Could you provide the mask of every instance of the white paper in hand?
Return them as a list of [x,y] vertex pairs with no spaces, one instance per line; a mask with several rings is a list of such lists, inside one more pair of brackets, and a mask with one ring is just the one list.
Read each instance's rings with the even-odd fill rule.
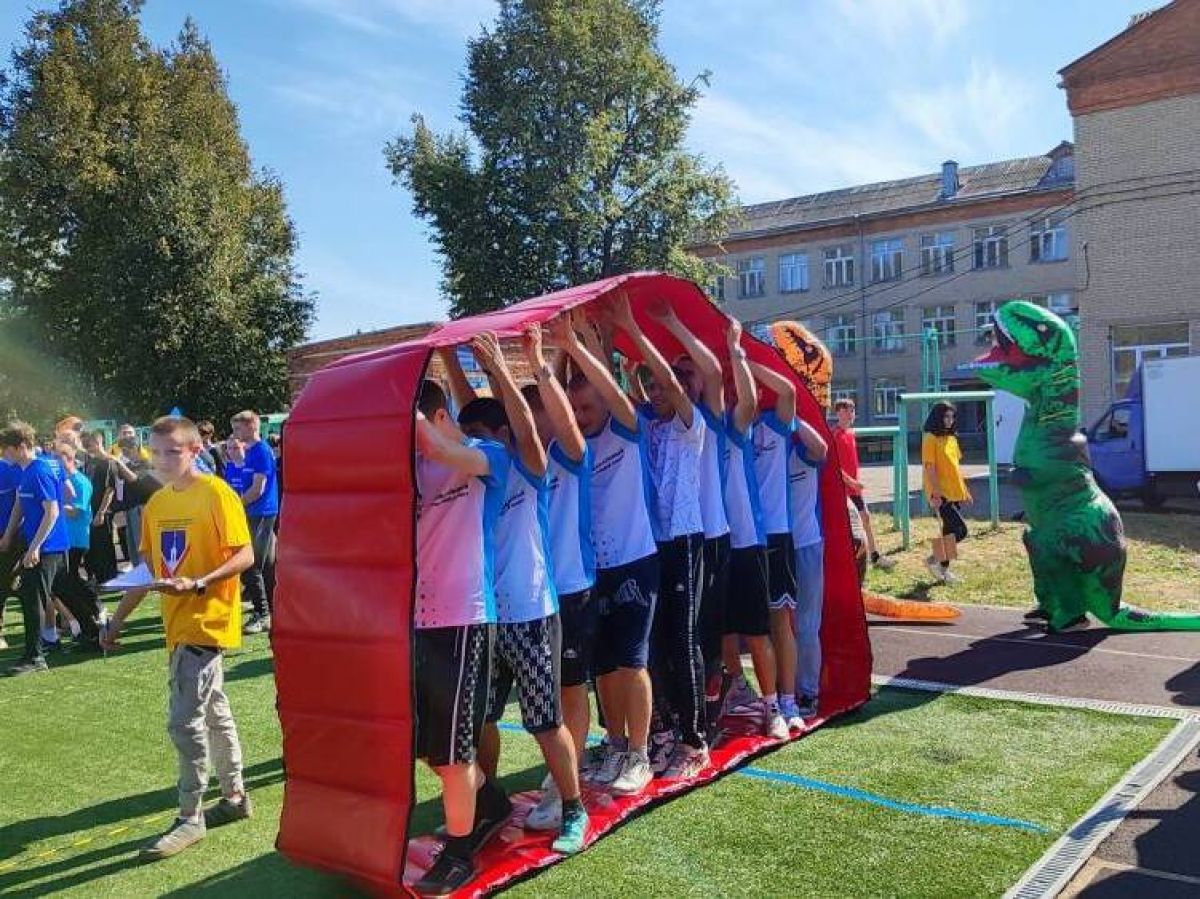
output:
[[147,588],[151,588],[161,583],[153,576],[146,563],[142,563],[137,566],[109,581],[104,583],[101,587],[117,590],[127,590]]

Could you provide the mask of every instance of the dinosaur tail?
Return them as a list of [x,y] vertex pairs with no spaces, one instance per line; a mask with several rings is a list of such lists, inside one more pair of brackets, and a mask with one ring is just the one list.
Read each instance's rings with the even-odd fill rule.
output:
[[1200,631],[1200,613],[1163,613],[1151,612],[1128,605],[1122,605],[1117,611],[1107,618],[1100,619],[1110,628],[1121,631]]

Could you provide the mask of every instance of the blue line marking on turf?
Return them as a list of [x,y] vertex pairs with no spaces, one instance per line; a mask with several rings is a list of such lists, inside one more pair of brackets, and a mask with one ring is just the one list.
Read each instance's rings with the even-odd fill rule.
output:
[[[937,806],[924,805],[896,800],[857,789],[797,775],[749,766],[735,770],[731,773],[825,793],[839,797],[876,805],[893,811],[961,821],[973,824],[1014,828],[1040,834],[1050,833],[1049,829],[1034,822]],[[497,722],[500,730],[525,733],[523,726],[507,722]]]

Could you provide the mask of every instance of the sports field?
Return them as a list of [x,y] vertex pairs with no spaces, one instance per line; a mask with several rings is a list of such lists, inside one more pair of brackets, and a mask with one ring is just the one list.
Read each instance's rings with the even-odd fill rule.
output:
[[[720,780],[636,819],[576,858],[519,885],[514,895],[593,895],[998,896],[1112,784],[1163,737],[1174,722],[884,689],[865,710]],[[149,601],[128,629],[123,650],[108,659],[52,659],[52,673],[0,681],[3,749],[0,753],[0,894],[7,896],[249,895],[270,897],[351,895],[339,881],[292,867],[273,851],[283,779],[268,641],[257,636],[227,659],[228,686],[246,750],[248,781],[257,808],[254,820],[211,831],[205,841],[179,858],[143,867],[133,859],[140,844],[167,824],[174,810],[173,753],[164,731],[166,658],[154,603]],[[542,777],[534,742],[514,728],[506,731],[502,767],[510,790],[534,788]],[[416,828],[430,829],[441,819],[428,773],[420,771]]]

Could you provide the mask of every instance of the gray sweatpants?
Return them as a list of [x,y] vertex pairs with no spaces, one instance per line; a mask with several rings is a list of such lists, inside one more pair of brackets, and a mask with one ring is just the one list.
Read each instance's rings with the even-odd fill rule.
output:
[[796,549],[797,603],[793,619],[793,630],[797,651],[796,696],[816,700],[819,692],[822,663],[822,652],[820,638],[824,591],[824,541]]
[[241,747],[229,703],[223,689],[224,674],[221,653],[206,647],[179,645],[171,653],[170,664],[168,732],[177,750],[179,765],[178,791],[181,817],[192,818],[200,813],[209,778],[210,759],[219,779],[223,796],[243,792]]

